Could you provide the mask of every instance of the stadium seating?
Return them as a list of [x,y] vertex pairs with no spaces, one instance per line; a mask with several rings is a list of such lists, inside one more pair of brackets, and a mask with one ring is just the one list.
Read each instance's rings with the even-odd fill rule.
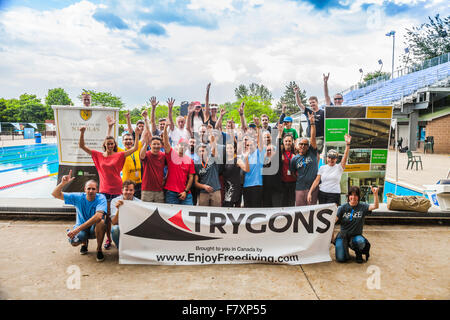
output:
[[349,106],[356,105],[369,105],[373,106],[380,105],[391,105],[395,102],[407,97],[414,95],[418,89],[434,85],[446,79],[450,76],[450,61],[418,71],[414,72],[392,79],[377,82],[371,85],[350,91],[344,94],[344,104]]

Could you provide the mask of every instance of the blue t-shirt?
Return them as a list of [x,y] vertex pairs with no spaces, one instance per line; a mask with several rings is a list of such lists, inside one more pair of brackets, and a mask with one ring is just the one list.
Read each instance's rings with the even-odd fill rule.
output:
[[255,151],[249,155],[248,159],[249,165],[249,172],[245,173],[244,182],[244,187],[262,186],[263,184],[262,174],[263,166],[263,154],[258,150],[260,149],[256,149],[256,151]]
[[296,172],[297,176],[296,186],[296,190],[301,191],[310,189],[311,186],[315,179],[317,175],[318,170],[317,155],[317,149],[313,148],[310,146],[306,154],[302,155],[299,154],[292,158],[290,162],[290,172]]
[[64,197],[65,204],[75,205],[76,211],[76,227],[80,226],[94,216],[96,212],[101,211],[105,213],[107,212],[107,202],[105,197],[103,194],[97,193],[95,199],[92,201],[88,201],[85,193],[63,193]]

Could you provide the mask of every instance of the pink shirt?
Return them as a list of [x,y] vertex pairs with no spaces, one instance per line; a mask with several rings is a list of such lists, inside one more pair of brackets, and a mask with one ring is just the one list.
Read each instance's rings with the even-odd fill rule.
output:
[[188,156],[184,154],[181,158],[178,154],[172,147],[170,152],[165,154],[168,168],[167,178],[165,186],[165,189],[171,191],[175,192],[180,193],[184,191],[186,186],[189,174],[195,174],[195,169],[193,160]]
[[99,193],[105,193],[115,195],[121,194],[122,190],[122,185],[121,172],[125,161],[124,152],[118,152],[106,157],[102,155],[103,153],[92,149],[92,158],[99,175],[100,179],[100,184]]

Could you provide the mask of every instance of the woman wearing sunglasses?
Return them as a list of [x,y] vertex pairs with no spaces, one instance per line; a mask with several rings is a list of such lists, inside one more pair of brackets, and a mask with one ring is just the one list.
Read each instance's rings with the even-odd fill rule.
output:
[[347,161],[350,148],[351,136],[346,133],[345,138],[346,146],[344,154],[340,163],[337,165],[339,154],[336,150],[332,149],[327,152],[327,164],[320,167],[317,176],[310,189],[307,198],[310,204],[312,200],[312,194],[319,185],[319,192],[318,196],[319,204],[330,203],[335,203],[338,207],[340,204],[340,196],[341,192],[340,183],[343,172]]

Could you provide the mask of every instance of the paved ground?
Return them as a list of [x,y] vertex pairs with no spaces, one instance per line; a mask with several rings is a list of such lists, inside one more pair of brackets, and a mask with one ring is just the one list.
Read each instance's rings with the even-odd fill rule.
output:
[[[0,138],[0,147],[18,146],[21,145],[34,145],[35,143],[35,139],[30,139],[16,138],[15,140],[9,139],[5,139],[3,136],[1,140]],[[56,137],[42,137],[41,139],[41,143],[57,143],[57,141]]]
[[[368,263],[360,265],[354,262],[343,264],[334,262],[296,266],[252,264],[248,265],[166,266],[145,266],[119,265],[116,248],[106,251],[106,259],[102,264],[95,261],[95,245],[91,241],[89,255],[79,256],[79,248],[71,248],[65,237],[65,230],[70,226],[70,222],[28,222],[0,221],[0,242],[2,246],[0,253],[0,299],[232,299],[305,299],[309,300],[324,299],[450,299],[450,266],[448,262],[450,258],[450,228],[439,226],[366,226],[365,234],[372,244],[371,257]],[[74,276],[71,266],[80,269],[81,289],[68,289],[67,280]],[[376,288],[376,277],[371,268],[379,271],[379,289]],[[330,251],[334,261],[333,246]],[[368,287],[368,279],[373,288]]]
[[[429,154],[431,153],[424,154],[420,152],[413,152],[413,154],[421,157],[423,167],[423,171],[420,167],[416,172],[415,166],[413,170],[406,168],[408,161],[407,153],[398,153],[398,180],[400,185],[407,187],[415,187],[415,189],[423,190],[425,185],[429,184],[432,185],[441,179],[446,178],[450,168],[450,154]],[[386,174],[386,178],[395,183],[396,175],[396,156],[395,151],[389,149]]]

